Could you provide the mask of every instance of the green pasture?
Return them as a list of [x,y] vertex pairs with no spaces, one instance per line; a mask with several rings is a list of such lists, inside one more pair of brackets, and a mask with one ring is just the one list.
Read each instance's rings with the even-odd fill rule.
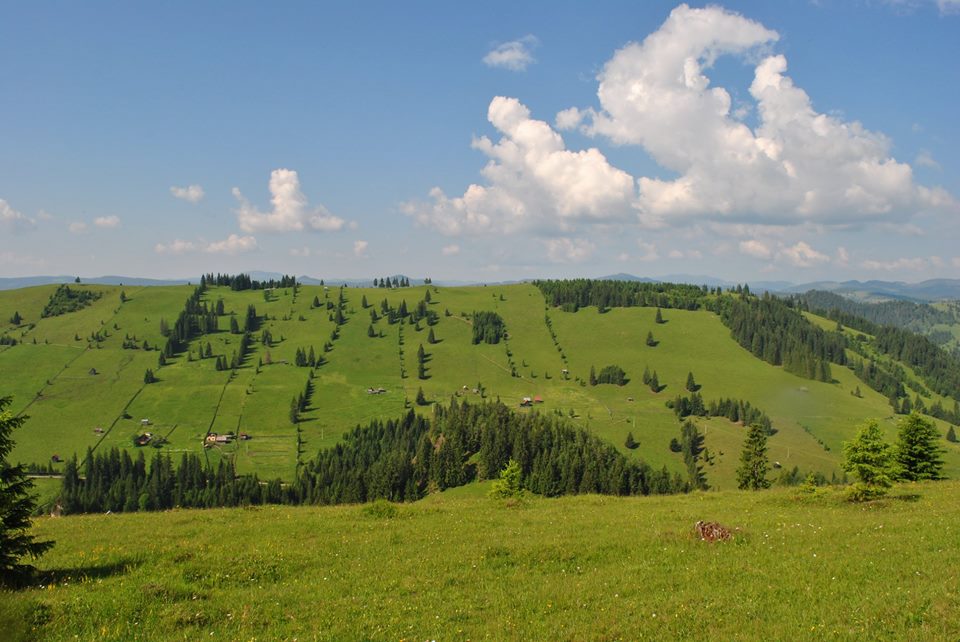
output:
[[[35,319],[55,286],[0,292],[0,322],[19,310],[26,324],[13,331],[23,343],[0,351],[1,394],[14,394],[13,410],[31,416],[18,439],[13,459],[44,464],[54,455],[82,454],[88,448],[133,447],[131,439],[145,430],[165,439],[162,452],[205,452],[211,461],[231,456],[239,471],[292,480],[299,462],[339,440],[346,431],[375,419],[395,418],[412,406],[420,387],[429,402],[447,403],[451,397],[500,399],[519,410],[560,414],[656,467],[684,470],[680,456],[668,450],[670,439],[679,436],[680,423],[664,403],[682,393],[688,372],[693,372],[705,401],[725,397],[747,400],[770,415],[778,432],[769,439],[770,457],[784,468],[837,473],[841,445],[866,418],[879,418],[892,439],[896,427],[886,399],[858,381],[848,369],[833,365],[833,384],[802,379],[759,360],[735,343],[716,315],[703,311],[662,310],[665,323],[655,324],[655,308],[583,309],[575,313],[546,308],[542,294],[531,284],[479,287],[344,288],[346,320],[335,340],[328,302],[336,304],[341,288],[316,286],[235,292],[223,287],[209,287],[203,298],[211,307],[222,298],[226,314],[218,319],[219,332],[193,339],[186,350],[159,368],[159,351],[121,348],[126,335],[162,347],[161,318],[172,327],[192,286],[149,287],[81,286],[104,292],[88,309],[48,319]],[[710,456],[703,466],[713,488],[731,488],[745,430],[723,419],[699,420]],[[242,338],[229,332],[231,315],[242,324],[248,304],[255,306],[260,321],[248,356],[234,373],[215,371],[216,355],[231,359]],[[495,310],[505,321],[509,337],[498,345],[471,344],[471,314],[481,310]],[[381,300],[413,310],[429,291],[437,325],[388,324],[381,312]],[[311,349],[326,362],[313,368],[313,392],[297,426],[288,420],[291,400],[303,392],[311,369],[294,365],[297,348]],[[623,367],[630,381],[624,386],[587,384],[591,365],[598,371],[608,364]],[[207,433],[248,432],[251,440],[203,448]],[[948,476],[960,475],[960,452],[945,441]],[[644,368],[656,371],[663,390],[656,394],[641,382]],[[421,344],[426,352],[425,379],[418,378],[416,353]],[[518,408],[525,396],[542,398],[533,410]],[[641,445],[634,451],[623,447],[629,431]],[[160,381],[144,386],[145,369],[152,368]],[[836,324],[810,314],[811,320],[831,330]],[[208,342],[215,358],[200,358]],[[653,332],[657,346],[646,346],[647,332]],[[269,346],[261,342],[264,330],[272,336]],[[431,328],[438,343],[427,343]],[[87,339],[100,330],[101,342]],[[381,318],[373,323],[371,309]]]
[[[960,507],[957,481],[897,486],[888,499],[864,505],[846,503],[837,489],[810,495],[787,489],[758,492],[721,491],[680,496],[628,498],[585,496],[503,502],[486,498],[482,484],[435,495],[415,504],[326,507],[282,507],[79,516],[35,519],[34,534],[58,542],[39,562],[40,575],[34,585],[16,592],[0,592],[0,623],[6,640],[416,640],[689,640],[712,638],[727,640],[956,640],[960,635],[960,547]],[[708,544],[693,535],[696,520],[718,521],[733,531],[733,541]]]

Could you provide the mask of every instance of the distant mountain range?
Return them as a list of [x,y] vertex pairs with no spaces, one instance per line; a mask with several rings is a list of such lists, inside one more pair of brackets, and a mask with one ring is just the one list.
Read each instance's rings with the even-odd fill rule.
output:
[[[867,281],[822,281],[798,284],[785,281],[747,281],[752,291],[768,291],[778,293],[802,293],[812,290],[829,291],[861,302],[878,302],[892,300],[903,300],[919,302],[928,302],[947,299],[960,300],[960,279],[933,279],[915,283],[873,280]],[[684,283],[714,287],[732,287],[738,283],[705,275],[671,274],[654,277],[640,276],[624,273],[618,273],[591,278],[627,281]],[[199,281],[199,276],[195,279],[159,279],[111,275],[95,277],[82,277],[82,282],[95,284],[141,286],[180,285]],[[76,276],[55,276],[0,277],[0,290],[73,282]],[[302,284],[319,285],[322,281],[328,285],[346,285],[350,287],[371,286],[373,278],[323,279],[302,275],[297,278]],[[434,284],[443,286],[498,285],[517,283],[523,280],[508,280],[493,282],[445,280],[435,280]],[[278,279],[284,275],[276,272],[253,271],[249,275],[256,280]],[[423,279],[397,274],[388,278],[407,278],[413,284],[421,284]]]

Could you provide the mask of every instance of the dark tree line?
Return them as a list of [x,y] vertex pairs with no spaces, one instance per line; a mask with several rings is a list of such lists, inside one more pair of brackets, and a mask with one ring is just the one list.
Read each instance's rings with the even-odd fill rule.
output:
[[747,401],[728,398],[722,398],[705,403],[699,392],[695,392],[687,396],[678,395],[672,400],[666,402],[666,406],[674,411],[678,419],[684,419],[690,416],[711,417],[724,417],[735,423],[740,423],[744,425],[757,424],[764,428],[767,434],[771,435],[776,432],[768,415]]
[[235,275],[210,273],[201,276],[201,287],[213,286],[228,287],[234,291],[297,287],[296,277],[285,275],[278,279],[272,279],[261,281],[252,279],[249,274],[239,274]]
[[265,503],[326,504],[362,502],[382,498],[397,501],[413,501],[431,492],[479,480],[495,478],[512,458],[521,466],[523,487],[535,493],[550,496],[583,493],[631,495],[687,492],[692,486],[679,475],[625,458],[614,446],[582,430],[570,427],[557,417],[535,413],[520,415],[499,402],[474,405],[452,401],[448,408],[436,407],[432,421],[411,411],[399,420],[374,421],[347,434],[342,442],[306,462],[295,484],[283,485],[278,479],[265,484],[254,475],[237,475],[229,458],[211,467],[196,455],[185,453],[176,467],[169,456],[158,452],[148,466],[142,451],[134,460],[127,451],[115,448],[103,453],[86,453],[82,475],[76,457],[67,461],[59,500],[66,513],[160,510],[176,507],[223,507]]
[[611,307],[654,307],[693,310],[699,309],[710,291],[707,287],[681,284],[582,279],[571,280],[543,280],[534,282],[544,295],[548,305],[561,308],[567,311],[575,311],[582,307],[595,306],[602,311]]
[[384,498],[397,501],[419,499],[429,491],[462,485],[475,480],[495,478],[512,458],[521,466],[523,487],[535,493],[551,496],[580,493],[596,493],[626,495],[688,491],[689,484],[666,470],[654,471],[647,465],[626,459],[615,447],[582,430],[571,428],[556,417],[535,413],[520,415],[499,402],[474,405],[452,401],[449,407],[436,407],[433,421],[410,412],[400,420],[375,421],[364,428],[358,427],[346,435],[343,442],[323,452],[305,465],[298,483],[298,497],[304,503],[337,504]]
[[781,365],[788,371],[803,377],[828,382],[832,380],[830,363],[846,365],[846,340],[839,333],[829,333],[811,323],[798,310],[779,299],[766,295],[761,298],[746,296],[724,296],[718,300],[717,305],[722,322],[731,330],[732,337],[755,356],[774,365]]
[[216,467],[206,464],[199,455],[184,453],[176,467],[168,455],[156,453],[148,466],[142,451],[133,459],[126,450],[113,448],[107,452],[95,454],[88,452],[84,460],[82,478],[76,457],[66,462],[59,501],[64,513],[115,512],[128,512],[162,510],[176,507],[193,508],[229,507],[235,506],[289,501],[290,495],[278,479],[266,484],[261,483],[256,475],[237,476],[230,459],[221,460]]
[[877,330],[873,343],[879,351],[910,366],[932,390],[942,395],[956,399],[960,398],[960,359],[949,354],[927,338],[899,328],[885,326]]

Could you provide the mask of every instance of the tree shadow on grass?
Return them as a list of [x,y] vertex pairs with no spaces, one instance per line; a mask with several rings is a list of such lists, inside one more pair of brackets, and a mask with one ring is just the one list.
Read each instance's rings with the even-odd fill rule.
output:
[[921,495],[917,493],[902,493],[904,494],[889,495],[889,499],[894,500],[906,502],[915,502],[920,501]]
[[134,557],[126,557],[111,563],[83,565],[69,568],[56,568],[37,571],[33,580],[34,585],[44,585],[68,582],[79,582],[94,579],[102,579],[128,573],[141,565],[144,560]]

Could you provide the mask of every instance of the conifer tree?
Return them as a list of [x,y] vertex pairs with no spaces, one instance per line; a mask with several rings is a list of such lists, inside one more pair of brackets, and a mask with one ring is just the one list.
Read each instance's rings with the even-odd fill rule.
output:
[[871,420],[861,426],[854,440],[843,444],[844,459],[841,465],[844,470],[853,474],[859,481],[853,486],[850,496],[854,501],[861,501],[884,495],[892,485],[895,470],[894,453],[893,448],[883,440],[882,433],[876,420]]
[[427,339],[429,345],[430,344],[435,344],[436,342],[435,333],[434,335],[434,330],[431,328],[429,331]]
[[425,397],[422,387],[420,387],[417,394],[416,399],[416,404],[420,406],[424,406],[428,403]]
[[660,392],[661,389],[656,371],[654,371],[651,375],[649,379],[649,386],[652,392],[656,393]]
[[740,465],[737,470],[738,488],[743,489],[756,490],[769,488],[771,483],[766,477],[769,467],[767,452],[767,432],[761,425],[754,423],[749,427],[740,458]]
[[22,318],[19,312],[16,310],[10,319],[10,323],[15,326],[19,326],[22,322]]
[[657,324],[661,324],[665,323],[664,319],[663,319],[661,310],[658,306],[656,313],[655,321]]
[[367,335],[368,337],[373,338],[377,336],[372,324],[371,324],[369,325],[368,326]]
[[953,443],[957,443],[958,439],[955,431],[954,426],[951,425],[948,429],[946,435],[946,441]]
[[692,372],[688,372],[688,376],[686,382],[686,389],[690,392],[697,392],[700,388],[700,386],[696,384],[694,377]]
[[653,336],[652,331],[648,331],[648,334],[646,338],[646,345],[652,347],[656,347],[657,343]]
[[592,386],[596,386],[597,384],[598,383],[594,366],[591,366],[589,377],[589,384]]
[[898,478],[908,481],[933,480],[942,479],[942,470],[944,462],[939,456],[945,451],[938,445],[939,433],[934,423],[925,419],[917,412],[914,412],[900,420],[898,438],[895,453],[895,459],[898,466]]
[[631,449],[635,449],[640,445],[635,439],[632,432],[628,432],[626,439],[624,444],[626,448]]
[[1,397],[0,402],[0,583],[12,585],[32,572],[32,566],[20,562],[25,555],[36,559],[54,545],[52,541],[38,541],[28,533],[30,526],[30,515],[35,511],[36,501],[32,492],[33,484],[20,465],[12,466],[6,460],[15,445],[10,433],[25,422],[26,417],[16,417],[6,409],[11,402],[11,397]]

